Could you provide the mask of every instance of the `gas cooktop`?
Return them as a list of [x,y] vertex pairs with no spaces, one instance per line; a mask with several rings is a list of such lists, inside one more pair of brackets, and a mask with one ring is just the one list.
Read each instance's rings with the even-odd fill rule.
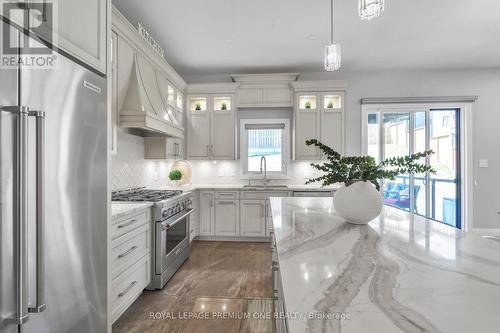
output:
[[152,190],[144,188],[137,188],[133,189],[113,192],[112,195],[112,201],[139,201],[154,202],[158,202],[170,199],[180,195],[184,192],[180,190]]

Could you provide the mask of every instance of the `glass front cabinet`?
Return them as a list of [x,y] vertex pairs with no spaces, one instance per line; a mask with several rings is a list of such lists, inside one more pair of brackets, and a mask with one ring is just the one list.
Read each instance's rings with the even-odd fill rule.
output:
[[324,91],[320,92],[300,92],[296,93],[295,111],[294,117],[295,121],[295,144],[294,151],[296,160],[320,160],[324,158],[320,150],[315,147],[306,145],[306,140],[312,139],[316,139],[327,145],[340,153],[344,153],[345,147],[345,135],[344,131],[345,115],[345,93],[341,91]]
[[187,124],[186,128],[187,132],[187,154],[186,158],[191,159],[222,160],[231,160],[235,158],[235,125],[234,94],[208,94],[204,95],[188,95],[187,100],[188,109],[187,116]]

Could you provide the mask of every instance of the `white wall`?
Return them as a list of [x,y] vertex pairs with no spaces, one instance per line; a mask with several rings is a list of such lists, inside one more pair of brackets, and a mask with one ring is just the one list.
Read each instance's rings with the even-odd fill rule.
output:
[[[347,91],[346,100],[347,104],[346,115],[346,153],[351,154],[359,154],[361,150],[361,112],[360,99],[371,97],[406,97],[478,95],[479,98],[474,107],[474,162],[475,185],[474,194],[474,226],[485,228],[500,228],[500,197],[499,193],[500,187],[500,124],[500,68],[489,70],[453,70],[439,71],[435,70],[367,72],[336,72],[306,73],[301,75],[300,80],[332,79],[349,81],[350,85]],[[221,81],[229,81],[229,77],[225,75],[212,75],[210,76],[193,76],[185,77],[186,81],[190,83]],[[478,168],[478,159],[489,159],[489,168]]]

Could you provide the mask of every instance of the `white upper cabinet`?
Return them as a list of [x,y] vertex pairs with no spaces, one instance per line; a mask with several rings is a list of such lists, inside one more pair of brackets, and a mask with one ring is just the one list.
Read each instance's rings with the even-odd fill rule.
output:
[[196,159],[230,160],[235,158],[235,112],[233,109],[233,97],[231,94],[217,95],[209,94],[211,95],[192,95],[188,96],[187,129],[187,159]]
[[[295,130],[295,136],[294,151],[296,160],[319,160],[325,157],[318,148],[305,145],[306,140],[312,139],[316,139],[327,145],[340,153],[344,153],[345,149],[345,91],[347,84],[335,81],[299,81],[291,84],[295,90],[294,116]],[[334,91],[333,87],[339,89]]]
[[292,107],[292,91],[288,84],[284,84],[263,84],[258,86],[252,85],[242,85],[238,91],[238,107],[246,108],[265,107]]
[[235,158],[235,131],[236,127],[235,122],[235,112],[233,109],[233,98],[231,95],[225,96],[219,96],[213,95],[213,104],[214,106],[212,116],[212,139],[211,158],[217,160],[230,160]]
[[208,98],[207,96],[188,96],[187,125],[187,137],[186,141],[187,147],[187,159],[209,159],[211,146],[210,145],[212,133],[211,132],[211,113],[209,113],[207,108]]
[[296,141],[295,146],[296,159],[303,159],[307,160],[312,159],[320,159],[320,151],[315,147],[307,146],[305,143],[306,140],[315,138],[319,140],[320,126],[320,112],[318,109],[318,94],[312,93],[299,93],[297,96],[297,107],[295,113],[295,137]]
[[234,82],[240,83],[237,94],[238,107],[243,108],[276,107],[292,107],[293,103],[292,92],[290,82],[296,80],[299,75],[294,73],[292,74],[267,74],[259,75],[255,74],[247,75],[232,75],[231,77]]
[[186,114],[187,123],[186,158],[191,159],[234,160],[235,158],[236,115],[234,94],[238,85],[236,84],[203,84],[199,85],[189,85],[187,89],[189,94],[186,98],[187,109]]
[[[101,73],[106,73],[107,19],[107,14],[109,2],[106,0],[62,0],[53,2],[52,13],[41,13],[45,16],[56,15],[58,19],[53,22],[54,29],[38,29],[37,32],[42,38],[47,39],[73,57],[94,68]],[[51,6],[45,6],[46,10],[50,10]],[[51,36],[54,32],[55,36]]]

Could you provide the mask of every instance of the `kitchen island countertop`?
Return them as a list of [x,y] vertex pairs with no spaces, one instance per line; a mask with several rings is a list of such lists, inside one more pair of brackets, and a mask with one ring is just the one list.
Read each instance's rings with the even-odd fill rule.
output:
[[332,198],[306,198],[271,198],[273,222],[284,303],[287,313],[296,317],[288,319],[290,333],[307,332],[380,333],[403,332],[483,332],[500,332],[500,242],[488,239],[390,207],[385,207],[381,215],[367,226],[360,226],[348,224],[335,214]]

